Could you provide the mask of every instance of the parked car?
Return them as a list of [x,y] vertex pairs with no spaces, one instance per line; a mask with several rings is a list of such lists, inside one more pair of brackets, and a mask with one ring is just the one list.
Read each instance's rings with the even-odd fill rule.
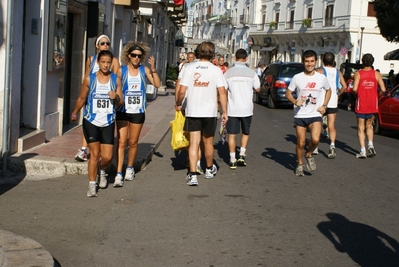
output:
[[378,107],[378,112],[375,116],[374,121],[374,133],[378,134],[382,132],[382,130],[394,130],[399,131],[399,86],[396,86],[395,88],[383,94],[379,99],[378,103],[379,109]]
[[[260,92],[256,94],[255,98],[255,102],[262,104],[262,100],[267,100],[267,108],[275,108],[281,105],[293,105],[286,99],[286,91],[288,86],[294,75],[303,71],[304,71],[304,67],[302,63],[296,62],[276,62],[270,64],[263,72],[260,80],[261,84]],[[296,97],[295,91],[293,96]]]

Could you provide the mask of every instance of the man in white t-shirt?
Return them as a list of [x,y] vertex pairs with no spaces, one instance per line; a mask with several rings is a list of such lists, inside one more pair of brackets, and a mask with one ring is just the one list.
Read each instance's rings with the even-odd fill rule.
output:
[[[229,118],[226,127],[228,135],[228,144],[230,156],[230,162],[229,167],[233,170],[237,168],[237,166],[246,166],[246,148],[248,143],[251,123],[253,112],[253,90],[260,92],[260,83],[259,78],[255,71],[246,66],[246,62],[249,57],[245,49],[238,49],[235,54],[236,63],[232,68],[228,69],[224,75],[226,79],[228,87],[228,101],[227,114]],[[242,131],[239,156],[238,161],[236,158],[236,135],[240,133],[240,129]]]
[[[328,135],[331,141],[328,156],[329,159],[333,159],[336,157],[336,153],[335,144],[337,132],[335,127],[335,123],[338,110],[338,100],[341,95],[346,91],[347,86],[344,78],[342,74],[339,70],[334,67],[334,61],[335,57],[333,53],[327,51],[323,56],[323,62],[324,66],[316,71],[326,76],[329,82],[331,90],[331,96],[329,101],[327,105],[327,109],[324,115],[327,116],[327,125],[326,132],[328,128]],[[342,85],[340,89],[339,90],[339,85]]]
[[[322,114],[326,112],[327,104],[329,102],[331,95],[331,91],[329,83],[325,76],[315,71],[315,68],[317,60],[317,54],[312,50],[306,50],[301,57],[305,68],[304,72],[296,74],[292,79],[286,91],[286,96],[288,100],[294,104],[294,122],[296,130],[297,139],[296,152],[298,164],[295,171],[295,176],[304,176],[303,167],[303,157],[305,154],[306,164],[309,171],[313,171],[316,170],[316,164],[314,159],[312,153],[319,143],[322,125]],[[310,141],[306,154],[304,151],[306,139],[306,132],[308,129],[310,133]],[[297,100],[292,96],[292,92],[296,90],[297,94]]]
[[223,110],[222,119],[223,124],[227,123],[228,119],[226,111],[227,107],[226,82],[221,69],[209,61],[214,57],[215,45],[211,42],[203,42],[196,47],[196,54],[200,61],[189,63],[184,67],[180,83],[180,87],[176,102],[176,110],[181,110],[181,106],[184,98],[186,104],[185,113],[186,117],[184,129],[189,132],[190,139],[189,154],[189,173],[186,179],[188,185],[193,186],[198,185],[196,168],[196,164],[198,159],[198,151],[201,139],[202,138],[204,145],[204,152],[206,163],[205,178],[209,179],[214,177],[217,172],[217,168],[213,162],[214,150],[213,141],[217,123],[218,95],[219,92],[219,100]]

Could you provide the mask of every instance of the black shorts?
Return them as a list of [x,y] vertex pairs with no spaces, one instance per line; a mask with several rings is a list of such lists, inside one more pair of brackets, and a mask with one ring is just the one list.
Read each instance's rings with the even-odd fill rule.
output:
[[100,127],[96,126],[85,119],[83,119],[83,131],[85,138],[88,144],[89,143],[100,142],[100,144],[109,144],[113,145],[114,143],[114,135],[115,123],[113,123],[109,125],[104,127]]
[[294,118],[294,124],[297,126],[306,127],[310,125],[315,122],[322,122],[322,118],[320,117],[313,117],[309,118]]
[[228,134],[239,134],[240,132],[240,127],[242,132],[242,133],[249,136],[251,123],[252,119],[252,116],[246,117],[230,117],[229,115],[227,123],[226,128]]
[[338,108],[327,108],[326,111],[325,115],[326,113],[326,115],[330,114],[334,114],[338,113]]
[[128,122],[136,124],[143,124],[145,121],[145,113],[141,113],[133,114],[121,112],[116,112],[116,120],[128,121]]
[[185,123],[184,126],[184,130],[188,132],[200,131],[204,134],[207,135],[214,136],[216,130],[217,118],[215,117],[204,118],[200,118],[186,117]]

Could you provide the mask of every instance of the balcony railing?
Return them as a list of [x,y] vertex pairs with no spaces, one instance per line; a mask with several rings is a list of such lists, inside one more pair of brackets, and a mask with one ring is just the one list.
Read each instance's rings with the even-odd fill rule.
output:
[[243,24],[249,24],[249,20],[248,16],[244,15],[240,15],[240,23]]
[[256,27],[257,31],[263,31],[264,29],[264,24],[257,24],[257,29]]
[[331,17],[327,18],[325,18],[324,21],[324,26],[328,27],[329,26],[334,26],[334,19]]

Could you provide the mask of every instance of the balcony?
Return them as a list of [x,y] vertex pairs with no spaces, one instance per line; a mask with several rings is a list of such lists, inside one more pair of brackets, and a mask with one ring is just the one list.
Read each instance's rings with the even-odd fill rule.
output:
[[244,25],[249,24],[249,20],[248,16],[244,15],[240,15],[240,23]]
[[214,23],[219,22],[219,15],[213,15],[209,18],[209,22]]
[[263,31],[264,29],[264,24],[257,24],[256,30],[259,31]]
[[[115,0],[115,5],[121,5],[128,9],[135,9],[135,10],[139,9],[139,0]],[[156,1],[154,0],[154,4]]]

